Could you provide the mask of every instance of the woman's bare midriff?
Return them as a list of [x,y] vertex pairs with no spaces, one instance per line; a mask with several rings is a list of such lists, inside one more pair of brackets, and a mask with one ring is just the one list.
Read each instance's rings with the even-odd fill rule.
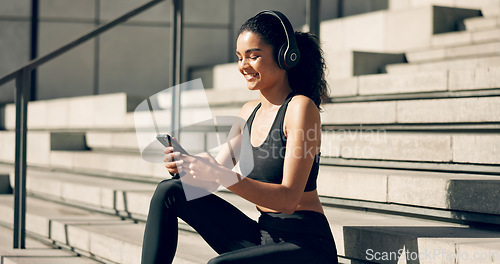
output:
[[[304,192],[302,197],[295,211],[302,211],[306,210],[311,211],[315,211],[324,214],[324,212],[320,201],[318,195],[317,190],[313,190],[315,191]],[[262,211],[263,212],[273,212],[278,213],[278,211],[274,210],[261,206],[257,205],[258,210]]]

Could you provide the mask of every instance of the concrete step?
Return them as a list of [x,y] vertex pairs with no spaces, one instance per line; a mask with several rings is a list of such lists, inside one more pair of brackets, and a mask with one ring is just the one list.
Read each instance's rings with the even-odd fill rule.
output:
[[443,209],[451,212],[449,219],[464,219],[465,212],[500,215],[500,208],[499,199],[500,177],[496,176],[463,174],[459,173],[443,173],[427,171],[419,171],[360,168],[337,166],[321,166],[318,181],[318,191],[321,196],[328,197],[376,202],[385,204],[415,206],[423,208]]
[[216,65],[212,67],[204,67],[191,70],[191,78],[194,79],[199,77],[203,79],[203,83],[206,88],[212,88],[218,90],[225,90],[246,89],[246,81],[241,74],[238,69],[238,63],[229,63],[223,64]]
[[[433,132],[402,132],[386,131],[382,129],[372,130],[359,128],[352,129],[324,129],[322,134],[322,156],[361,159],[384,160],[443,162],[485,164],[500,164],[497,151],[494,146],[500,143],[498,137],[493,134],[470,133],[466,134],[460,133],[449,133],[445,134]],[[75,171],[83,169],[92,169],[105,171],[118,176],[122,173],[134,174],[146,176],[165,177],[164,168],[158,164],[149,164],[136,157],[137,167],[132,160],[133,155],[128,155],[109,153],[91,154],[94,152],[86,152],[88,159],[76,158],[85,161],[69,168]],[[61,155],[79,155],[79,152],[56,152]],[[90,166],[86,160],[100,160],[101,167],[98,162]],[[123,168],[116,168],[115,164],[122,164]],[[427,145],[434,146],[436,148],[422,148]]]
[[95,264],[102,263],[91,259],[79,256],[76,253],[55,248],[54,246],[47,243],[44,243],[34,239],[29,236],[26,237],[26,249],[13,249],[13,230],[0,225],[0,263],[5,264],[65,264],[69,263],[74,264]]
[[[32,130],[65,130],[80,131],[110,129],[133,129],[144,126],[154,128],[151,119],[151,114],[147,111],[135,113],[130,108],[129,98],[124,94],[111,94],[102,99],[103,95],[49,100],[30,102],[28,106],[28,128]],[[223,91],[206,90],[206,95],[212,105],[229,104],[222,110],[211,111],[208,105],[199,106],[196,100],[188,100],[199,96],[199,92],[187,92],[182,96],[188,98],[183,101],[182,123],[189,124],[200,122],[200,113],[208,115],[236,115],[244,102],[258,98],[258,92],[251,93],[246,87],[230,93]],[[12,103],[5,106],[5,129],[10,130],[15,130],[15,107]],[[155,110],[155,115],[159,126],[170,127],[170,111]],[[137,124],[135,119],[139,119]]]
[[50,153],[51,161],[49,167],[90,173],[105,174],[109,176],[114,176],[126,178],[130,176],[142,177],[149,180],[165,178],[170,177],[163,165],[163,154],[158,152],[157,163],[149,162],[143,159],[139,153],[102,152],[98,151],[53,151]]
[[[146,160],[141,157],[136,141],[136,135],[132,132],[102,132],[87,132],[87,143],[92,151],[72,151],[50,150],[48,137],[46,132],[30,132],[29,141],[28,154],[28,164],[32,166],[50,167],[67,170],[106,174],[110,176],[139,176],[152,179],[157,178],[163,178],[167,176],[161,164],[163,156],[162,149],[158,149],[155,163],[150,162],[152,155]],[[459,118],[463,121],[474,123],[483,121],[498,122],[498,97],[482,97],[480,98],[467,98],[395,101],[356,103],[338,103],[325,105],[322,117],[324,125],[365,124],[396,124],[452,123]],[[217,153],[218,140],[205,132],[186,132],[181,135],[181,143],[191,153],[198,153],[209,150],[213,154]],[[2,131],[0,135],[0,141],[4,141],[4,148],[0,155],[0,162],[14,163],[14,133],[10,131]],[[324,151],[335,155],[339,155],[340,144],[346,144],[345,137],[339,140],[337,135],[329,135],[330,129],[324,129],[325,136],[334,138],[338,144],[330,145],[324,145]],[[487,163],[492,159],[474,158],[469,157],[455,161],[460,162]],[[421,105],[427,106],[429,110],[419,115],[411,110],[422,111]],[[474,113],[469,113],[465,106],[470,106],[482,111]],[[426,116],[425,113],[430,113],[437,110],[441,115]],[[384,128],[378,128],[375,133],[385,133]],[[481,146],[484,150],[488,149],[487,144]],[[373,113],[373,116],[366,117],[367,113]],[[486,135],[485,141],[492,140]],[[454,157],[459,157],[460,153],[456,153]],[[331,142],[327,137],[324,142]],[[367,147],[363,142],[360,146]],[[457,116],[460,112],[465,115]],[[355,132],[360,129],[354,128]],[[154,137],[150,140],[155,141]]]
[[[33,165],[40,165],[45,166],[50,163],[50,153],[51,145],[50,133],[47,131],[31,131],[27,133],[27,142],[37,142],[33,144],[27,143],[27,162]],[[0,140],[2,148],[0,151],[0,161],[12,163],[14,162],[15,154],[15,130],[11,131],[0,131]]]
[[[393,219],[389,221],[385,215],[381,220],[381,216],[373,217],[373,215],[365,216],[357,215],[350,211],[327,208],[327,214],[332,224],[332,229],[337,240],[337,244],[343,247],[338,249],[340,255],[342,251],[348,257],[360,258],[360,252],[352,253],[351,243],[360,243],[360,241],[348,241],[353,238],[354,234],[362,234],[364,236],[361,240],[379,241],[373,239],[378,236],[390,236],[390,241],[397,239],[402,239],[407,242],[400,245],[407,245],[408,239],[424,235],[425,236],[433,232],[435,234],[441,231],[445,232],[450,232],[457,235],[461,239],[447,237],[446,239],[434,238],[431,244],[437,243],[441,246],[447,248],[450,246],[456,247],[467,248],[470,241],[477,236],[481,238],[493,236],[492,234],[480,232],[476,230],[472,231],[463,231],[468,229],[462,226],[458,229],[456,225],[444,224],[440,224],[428,222],[423,223],[413,219],[401,219],[397,220]],[[434,175],[417,175],[413,174],[407,175],[399,175],[397,176],[392,173],[383,172],[377,175],[373,171],[360,171],[354,172],[344,171],[345,175],[339,177],[336,169],[329,171],[330,177],[329,181],[335,181],[335,185],[339,184],[339,187],[351,185],[352,181],[358,183],[362,182],[361,190],[366,190],[371,187],[370,191],[364,192],[359,190],[358,194],[363,193],[365,197],[355,197],[359,199],[368,199],[376,201],[378,198],[370,197],[366,197],[368,192],[373,192],[374,182],[382,182],[382,186],[388,183],[396,183],[398,188],[390,189],[385,195],[392,203],[400,203],[404,201],[415,199],[420,201],[419,206],[429,206],[428,202],[435,205],[434,206],[439,207],[438,203],[445,204],[451,200],[435,198],[428,197],[437,193],[443,193],[443,190],[436,191],[436,189],[443,188],[443,186],[452,185],[457,182],[455,192],[461,192],[461,198],[465,189],[472,194],[485,193],[485,189],[490,193],[497,188],[493,185],[491,179],[487,180],[484,177],[479,180],[485,180],[490,189],[479,185],[471,184],[473,181],[469,175],[465,179],[458,175],[451,177],[447,176],[439,178],[431,177]],[[244,203],[240,201],[236,201],[235,204],[244,211],[255,211],[253,207],[248,202]],[[142,204],[150,201],[145,193],[140,196],[128,196],[127,201],[138,200],[143,200]],[[232,201],[236,200],[232,194],[225,193],[220,193],[223,197]],[[350,196],[348,189],[340,191],[344,193],[346,198],[353,199],[352,192]],[[57,185],[50,181],[50,176],[41,176],[49,185]],[[468,204],[471,207],[475,207],[478,205],[471,199]],[[331,182],[321,183],[320,186],[332,186]],[[85,193],[88,189],[80,184],[80,189]],[[483,208],[498,208],[498,206],[489,206],[486,203]],[[115,233],[111,234],[106,234],[106,236],[111,236],[115,239],[125,239],[115,237]],[[94,183],[99,186],[104,186],[107,184],[101,184],[98,180]],[[325,192],[335,193],[338,189],[332,190],[325,190]],[[468,202],[459,199],[459,203],[455,203],[455,205]],[[320,179],[327,178],[322,175],[329,175],[322,172]],[[140,232],[134,229],[133,231],[127,229],[126,231],[140,233]],[[365,224],[358,222],[361,219],[366,220]],[[420,186],[423,189],[415,190],[415,186]],[[491,199],[485,199],[493,202],[498,199],[493,198]],[[104,231],[101,229],[97,228],[101,235]],[[367,245],[367,249],[371,248],[375,245]],[[487,245],[479,245],[480,248],[487,247]],[[375,193],[375,197],[384,191]],[[463,239],[464,234],[470,240]],[[407,185],[406,189],[400,184]],[[143,211],[147,206],[142,205]],[[404,228],[397,228],[403,224]],[[389,243],[391,248],[395,245]],[[419,181],[426,184],[420,185]],[[321,171],[325,171],[324,167],[322,167]],[[140,201],[134,201],[139,205]],[[121,228],[118,232],[124,232]],[[387,177],[385,181],[381,178]],[[467,185],[469,189],[463,188]],[[423,247],[430,250],[430,247]],[[95,195],[95,192],[89,192]],[[369,180],[367,175],[371,177]],[[429,181],[433,183],[429,185]],[[101,236],[96,239],[103,238]],[[343,241],[347,238],[347,242]],[[383,197],[383,194],[378,197]],[[399,240],[397,243],[402,243]],[[378,176],[373,177],[374,174]],[[371,256],[364,256],[365,258]],[[477,186],[476,188],[471,186]],[[141,208],[139,206],[135,208]],[[347,221],[341,222],[347,219]],[[392,184],[387,185],[392,186]]]
[[[246,102],[253,100],[258,100],[260,97],[258,92],[248,90],[245,82],[245,86],[237,86],[223,90],[216,89],[210,90],[208,89],[204,91],[207,97],[208,101],[210,105],[216,105],[225,104],[234,105],[234,102],[238,103],[243,101]],[[189,103],[187,99],[183,105],[188,106],[195,103],[195,101],[189,101]],[[189,91],[186,91],[186,97],[191,97],[196,95],[189,94]],[[243,78],[242,76],[239,78]]]
[[[211,119],[215,116],[237,116],[244,103],[254,99],[250,96],[244,97],[232,97],[229,92],[225,91],[224,93],[220,93],[219,96],[218,104],[213,105],[207,105],[199,107],[194,107],[187,105],[183,105],[181,108],[181,127],[190,126]],[[122,125],[121,129],[129,130],[150,131],[155,133],[155,129],[151,113],[148,111],[139,111],[141,112],[127,113],[125,116],[125,121]],[[154,114],[160,132],[171,131],[170,126],[170,122],[171,112],[168,110],[155,110]],[[238,94],[237,90],[234,94]],[[188,92],[185,96],[189,96]]]
[[[496,56],[494,57],[462,59],[461,64],[453,64],[457,61],[435,62],[423,64],[405,64],[404,66],[397,65],[396,73],[401,67],[400,74],[380,74],[364,75],[351,78],[330,80],[330,86],[333,87],[331,95],[333,99],[340,97],[363,96],[397,95],[403,100],[407,94],[432,92],[476,90],[500,88],[500,57]],[[485,67],[473,67],[468,65],[462,70],[459,65],[470,63],[470,61],[475,62],[478,66],[486,63]],[[425,71],[414,70],[422,65]]]
[[[30,194],[47,199],[90,209],[137,219],[145,220],[149,209],[150,200],[158,183],[151,183],[105,178],[97,176],[92,176],[75,173],[58,172],[29,168],[27,180],[27,189]],[[251,208],[256,207],[247,201],[242,199],[232,199],[238,207]],[[257,220],[257,211],[250,215]],[[218,191],[218,195],[225,197],[226,194]],[[14,175],[11,173],[10,178],[13,184]],[[0,166],[2,169],[6,166]]]
[[[125,113],[128,111],[133,111],[141,100],[132,96],[128,96],[122,92],[117,94],[111,94],[92,96],[86,96],[70,98],[66,98],[29,102],[28,107],[28,128],[35,129],[87,129],[110,128],[121,127],[125,121]],[[12,131],[15,127],[15,104],[8,104],[5,108],[5,128]]]
[[[31,193],[55,200],[111,213],[117,213],[127,216],[131,214],[136,214],[147,215],[149,205],[149,201],[156,186],[156,183],[137,182],[114,179],[70,173],[43,171],[32,169],[28,170],[27,190]],[[12,180],[15,175],[11,175]]]
[[[404,52],[394,52],[388,51],[368,52],[361,49],[356,49],[352,50],[332,51],[325,50],[325,57],[327,64],[326,66],[330,74],[327,74],[327,82],[331,83],[340,79],[352,78],[354,76],[370,74],[375,74],[384,72],[385,65],[393,63],[401,63],[406,62],[406,60]],[[326,59],[327,55],[331,59]]]
[[468,45],[456,47],[428,49],[417,51],[413,51],[407,52],[406,57],[409,63],[418,63],[436,61],[449,60],[453,59],[475,57],[496,56],[500,55],[500,42],[496,41],[498,42],[493,42],[477,44]]
[[359,76],[358,95],[367,95],[390,94],[399,94],[417,92],[443,91],[447,90],[447,81],[448,77],[446,72],[427,72],[423,73],[416,73],[404,75],[395,75],[383,74]]
[[[484,68],[430,72],[424,72],[396,75],[389,74],[365,75],[343,80],[334,80],[330,85],[334,87],[332,96],[337,97],[342,96],[399,94],[423,92],[451,91],[500,88],[498,76],[500,69],[497,65]],[[30,126],[28,142],[37,141],[41,144],[32,151],[47,151],[47,147],[56,148],[54,139],[59,139],[63,136],[53,138],[56,133],[43,133],[49,129],[80,131],[76,133],[67,133],[67,135],[80,136],[81,131],[96,130],[123,130],[146,129],[154,134],[154,126],[149,112],[128,113],[124,110],[119,113],[113,114],[114,122],[109,126],[102,125],[98,127],[90,125],[85,126],[85,118],[77,125],[78,121],[74,121],[74,126],[70,124],[60,124],[60,126],[50,126],[48,116],[53,112],[66,112],[66,108],[54,100],[33,102],[29,109],[28,119],[33,120]],[[195,105],[189,105],[188,99],[182,113],[183,126],[190,125],[215,116],[236,116],[241,106],[246,102],[257,98],[258,94],[244,89],[229,92],[216,90],[206,91],[206,95],[210,98],[218,98],[210,101],[210,106],[201,107]],[[2,143],[6,147],[1,152],[4,160],[14,159],[12,155],[14,147],[13,133],[2,139]],[[155,112],[161,131],[168,131],[170,119],[170,112],[165,110]],[[48,153],[38,153],[38,155],[28,155],[28,158],[35,157],[31,162],[44,164],[48,162]],[[122,100],[123,105],[122,109],[126,109],[125,102],[127,98],[123,96],[110,96],[104,101],[111,106],[116,99],[118,106]],[[7,111],[8,131],[13,131],[14,127],[13,122],[14,116],[12,111]],[[73,139],[66,139],[62,145],[67,146],[69,142],[77,142]],[[188,91],[184,96],[187,98],[196,96]],[[84,97],[86,101],[93,102],[91,97]],[[97,102],[104,98],[96,97]],[[73,119],[80,120],[76,115]],[[495,57],[490,60],[495,63]],[[62,101],[69,105],[70,98],[68,102]]]
[[444,47],[448,47],[461,46],[473,44],[500,41],[500,26],[497,28],[487,29],[480,31],[464,31],[445,33],[434,35],[431,39],[431,47],[435,48]]
[[[336,129],[324,128],[322,135],[322,154],[326,157],[336,157],[344,159],[354,159],[392,161],[431,162],[461,164],[500,164],[498,149],[494,148],[500,143],[500,138],[496,134],[475,132],[459,133],[446,133],[423,131],[413,131],[401,132],[358,127],[346,129]],[[364,125],[369,121],[380,124],[381,118],[387,118],[392,116],[393,120],[387,120],[389,124],[426,123],[455,123],[454,115],[472,118],[477,122],[498,122],[499,112],[498,96],[477,98],[422,100],[415,100],[407,101],[333,104],[322,114],[323,124],[328,125],[341,125],[343,120]],[[160,149],[155,163],[150,162],[152,156],[145,161],[138,152],[124,152],[119,149],[113,151],[113,146],[109,146],[108,150],[90,151],[49,151],[46,163],[36,163],[35,165],[43,168],[82,173],[104,175],[110,177],[126,179],[137,179],[148,182],[157,182],[170,176],[163,165],[163,154]],[[478,109],[478,112],[470,113],[469,108]],[[368,119],[367,113],[373,114],[373,119]],[[13,161],[2,160],[2,162],[13,163]],[[336,113],[335,117],[327,114],[329,113]],[[416,116],[417,111],[424,112]],[[438,116],[434,113],[443,113]],[[482,119],[487,117],[492,119]]]
[[[163,159],[162,147],[157,149],[156,163],[147,162],[141,156],[136,134],[132,132],[114,132],[111,130],[98,132],[76,133],[76,136],[60,141],[51,131],[28,131],[27,163],[31,166],[51,167],[68,170],[80,170],[88,172],[96,172],[123,175],[138,175],[146,177],[166,177],[166,172],[161,164]],[[193,153],[199,153],[207,150],[198,148],[202,146],[209,150],[217,146],[218,141],[214,133],[206,132],[186,132],[181,134],[181,142]],[[0,162],[13,163],[15,151],[15,133],[11,131],[0,131]],[[77,138],[85,147],[95,148],[96,151],[71,149],[71,138]],[[156,142],[154,130],[144,135],[149,137],[141,147],[145,148],[150,142]],[[226,134],[227,127],[220,127],[220,134]],[[70,143],[63,146],[63,142]],[[139,133],[142,139],[143,134]],[[106,152],[101,151],[104,148]]]
[[484,11],[492,8],[498,5],[498,0],[479,0],[475,1],[461,0],[437,0],[415,1],[407,1],[389,0],[389,10],[399,10],[412,9],[417,7],[437,5],[441,6],[461,8],[477,9],[481,9],[484,16]]
[[500,5],[498,1],[499,0],[487,0],[488,3],[481,10],[483,16],[488,18],[499,17],[500,17]]
[[[30,197],[27,202],[27,231],[54,241],[59,244],[67,246],[79,253],[90,255],[95,258],[106,262],[135,264],[140,263],[142,241],[144,230],[144,223],[135,223],[129,220],[122,220],[120,217],[95,213]],[[178,250],[174,263],[200,264],[217,255],[197,234],[186,232],[180,232]],[[0,221],[8,225],[12,224],[13,196],[0,196]],[[192,253],[196,248],[196,254]]]
[[[187,90],[183,90],[181,94],[181,105],[188,110],[191,108],[208,108],[207,104],[211,106],[218,105],[228,105],[230,106],[239,105],[234,103],[234,101],[238,102],[245,101],[245,102],[259,99],[259,93],[256,91],[251,91],[247,88],[245,82],[245,86],[237,86],[223,87],[219,89],[211,88]],[[165,93],[158,96],[158,102],[159,108],[169,110],[171,107],[171,93]],[[145,108],[144,110],[149,110],[149,108]],[[238,74],[243,78],[239,72]],[[218,67],[217,65],[213,67]]]
[[[423,253],[419,261],[433,263],[447,259],[441,263],[456,263],[462,255],[455,257],[454,254],[459,248],[468,252],[460,254],[472,254],[476,252],[487,254],[483,257],[486,264],[490,259],[495,261],[500,258],[498,246],[500,243],[499,231],[487,231],[471,228],[467,226],[421,219],[353,210],[349,210],[330,207],[324,207],[326,216],[329,220],[332,231],[336,241],[338,254],[353,261],[360,260],[378,263],[389,263],[379,257],[384,253],[397,254],[398,250],[408,252],[408,261],[415,260],[415,255],[419,252]],[[247,202],[240,205],[241,198],[231,193],[218,192],[218,194],[235,205],[246,214],[254,216],[255,207]],[[398,258],[388,262],[396,263]],[[474,243],[478,243],[476,248]]]
[[[370,102],[336,103],[325,105],[322,120],[324,125],[363,124],[423,124],[470,123],[499,122],[499,103],[500,97],[494,97],[432,99],[420,100],[409,100]],[[50,151],[50,133],[41,131],[33,131],[28,134],[28,142],[36,142],[28,146],[28,164],[32,165],[92,173],[105,174],[122,177],[131,176],[139,176],[151,179],[169,177],[161,163],[163,153],[158,154],[158,163],[149,163],[141,158],[138,151],[134,152],[72,151]],[[1,131],[0,138],[3,144],[1,162],[13,163],[14,135],[13,131]],[[469,162],[473,163],[498,164],[498,161],[485,155],[467,155],[470,151],[461,152],[458,148],[452,161],[462,163]],[[463,144],[465,150],[469,147],[483,150],[494,157],[496,156],[489,147],[491,143],[497,143],[495,137],[488,136],[472,135],[483,141],[477,141],[479,145],[469,143]],[[338,143],[331,146],[324,145],[325,153],[330,152],[332,156],[338,156],[340,149]],[[435,137],[426,135],[433,144],[437,142],[445,142],[440,140],[435,141]],[[370,142],[359,143],[361,147],[373,147]],[[437,160],[448,162],[451,158],[447,156]],[[131,133],[125,133],[124,137],[132,137]],[[401,148],[401,146],[395,146],[388,151]],[[386,145],[374,147],[377,151]],[[336,141],[340,144],[351,144],[341,141]],[[108,149],[112,149],[115,145],[107,145]],[[452,137],[448,136],[447,142],[451,142]],[[468,77],[457,74],[462,79]],[[447,153],[452,153],[451,149],[447,148]],[[452,140],[458,140],[463,137],[457,137]],[[405,159],[409,157],[396,155]],[[464,80],[461,84],[467,84]],[[397,140],[393,142],[404,142]]]
[[476,10],[427,5],[426,6],[397,11],[387,10],[378,11],[321,22],[321,33],[323,45],[327,59],[334,59],[327,53],[349,50],[358,50],[382,52],[399,51],[424,47],[428,46],[431,38],[432,34],[448,32],[453,31],[457,23],[465,18],[479,16],[480,12]]
[[410,74],[418,72],[430,72],[443,71],[466,70],[473,70],[477,68],[489,68],[496,67],[500,66],[500,56],[491,56],[487,57],[470,58],[449,60],[443,61],[423,63],[413,63],[411,64],[407,63],[386,65],[386,71],[390,74]]
[[[50,163],[50,156],[51,150],[74,150],[76,151],[89,150],[85,142],[85,132],[52,132],[48,130],[43,130],[41,131],[29,131],[27,134],[27,146],[27,162],[31,165],[36,165],[45,166]],[[15,154],[15,132],[7,130],[0,130],[0,144],[2,148],[0,151],[0,161],[13,162]]]
[[[86,140],[87,146],[93,150],[103,150],[120,151],[138,153],[146,148],[151,143],[156,141],[156,134],[152,133],[107,131],[90,131],[86,133]],[[208,151],[219,146],[219,141],[224,142],[230,128],[229,126],[215,126],[209,127],[200,127],[200,130],[187,131],[190,128],[185,128],[181,131],[179,141],[185,150],[192,154]],[[154,147],[157,148],[163,148],[162,144]],[[214,131],[216,127],[218,132]]]
[[[332,88],[332,98],[355,96],[361,95],[366,96],[389,95],[387,94],[400,95],[403,100],[405,94],[420,93],[428,92],[477,90],[486,89],[500,88],[500,61],[498,56],[493,57],[477,58],[476,66],[484,65],[486,67],[471,67],[469,61],[473,59],[463,60],[461,64],[457,64],[453,62],[437,62],[431,65],[428,70],[421,72],[410,72],[402,74],[383,74],[365,75],[344,79],[330,79],[329,83]],[[219,103],[223,105],[223,102],[242,105],[249,100],[245,96],[226,97],[219,91]],[[212,108],[212,115],[216,112],[221,113],[226,112],[225,107],[221,106]],[[440,63],[439,67],[444,67],[444,70],[435,71],[432,67]],[[461,69],[459,65],[467,64],[466,69]],[[237,112],[236,107],[234,111],[231,109],[232,114]],[[449,65],[453,65],[451,69],[446,69]],[[224,91],[226,95],[232,92]],[[187,112],[185,120],[189,119]],[[233,91],[239,93],[239,91]]]
[[121,132],[115,131],[89,131],[85,133],[86,142],[87,146],[93,150],[106,149],[112,149],[133,151],[137,152],[139,151],[138,138],[139,137],[138,132],[125,131]]
[[467,30],[470,31],[476,31],[487,30],[491,29],[500,28],[500,15],[496,15],[498,16],[486,17],[478,17],[468,18],[464,20],[465,25]]
[[[412,171],[348,167],[321,165],[318,188],[320,195],[328,197],[369,201],[390,204],[397,204],[449,210],[456,212],[465,212],[495,214],[500,214],[500,207],[497,202],[499,198],[500,178],[495,176],[454,173],[442,173],[426,171]],[[133,218],[144,219],[147,214],[150,200],[156,185],[152,183],[143,183],[66,173],[41,171],[30,169],[28,173],[27,189],[32,194],[54,200]],[[253,206],[239,200],[238,204],[248,208]],[[217,193],[223,195],[223,191]],[[427,152],[432,153],[433,149]]]
[[[498,136],[491,134],[472,133],[464,134],[460,133],[416,132],[393,132],[382,129],[373,130],[359,128],[351,129],[325,129],[322,134],[322,150],[323,156],[350,159],[389,160],[423,162],[489,164],[500,164],[498,150],[494,148],[500,142]],[[93,174],[105,175],[125,179],[134,178],[152,182],[170,177],[163,165],[163,154],[158,152],[157,163],[153,163],[145,160],[137,153],[122,153],[115,151],[50,151],[51,162],[41,166],[48,168]],[[432,116],[425,120],[418,119],[422,116],[414,116],[413,109],[422,111],[421,106],[429,107],[424,112],[430,114],[443,111],[466,113],[468,107],[482,107],[485,113],[492,115],[498,122],[498,104],[493,104],[498,101],[478,100],[472,101],[463,99],[456,101],[457,106],[449,103],[444,105],[434,102],[424,102],[408,101],[409,106],[399,105],[387,105],[387,102],[379,102],[359,104],[351,103],[342,108],[336,105],[344,106],[344,104],[335,104],[328,111],[348,115],[336,120],[329,116],[323,117],[323,124],[335,124],[340,121],[345,120],[350,116],[356,117],[361,112],[370,112],[375,116],[382,113],[391,114],[387,111],[381,112],[386,108],[390,107],[392,111],[398,110],[398,118],[424,123],[428,120],[432,122],[441,121],[453,122],[453,118],[448,120],[446,116]],[[470,117],[481,118],[477,113],[469,113]],[[350,119],[351,122],[364,120]],[[493,99],[486,97],[480,99]],[[402,121],[399,123],[411,123]]]
[[500,164],[498,149],[496,148],[500,143],[500,137],[494,134],[452,133],[445,134],[441,133],[423,132],[396,132],[380,130],[360,129],[348,129],[328,130],[322,131],[322,156],[329,157],[337,157],[345,159],[354,159],[388,161],[436,162],[441,163],[474,164]]
[[[433,99],[407,100],[369,102],[333,103],[322,106],[324,110],[321,114],[322,124],[326,125],[361,124],[422,124],[426,123],[431,124],[492,122],[499,122],[500,110],[498,106],[500,102],[500,97],[493,96],[491,97],[451,98]],[[476,109],[471,112],[470,109]]]
[[[108,179],[100,177],[71,173],[55,172],[39,170],[30,168],[28,171],[27,182],[27,189],[30,194],[70,205],[78,206],[111,214],[116,214],[126,217],[130,217],[137,219],[145,220],[148,213],[150,200],[156,187],[156,183],[146,183],[126,181],[118,179]],[[250,209],[255,208],[254,205],[245,200],[233,198],[233,202],[239,207]],[[258,215],[256,210],[254,213],[249,213],[252,218],[257,219]],[[228,193],[221,192],[216,193],[224,198]],[[12,182],[15,175],[11,175]]]
[[[399,216],[326,207],[325,211],[335,238],[339,255],[360,260],[369,260],[380,263],[380,259],[375,258],[384,252],[391,252],[395,254],[402,249],[407,250],[412,254],[419,252],[429,252],[419,257],[434,257],[435,261],[451,254],[450,259],[442,263],[456,263],[453,253],[458,252],[466,252],[471,257],[477,250],[491,253],[484,260],[498,261],[500,237],[498,232],[475,229],[468,226]],[[121,263],[137,263],[140,256],[140,247],[143,230],[143,225],[115,219],[97,219],[90,217],[88,212],[82,210],[46,202],[30,198],[28,205],[28,221],[36,222],[30,219],[36,219],[39,224],[38,228],[28,227],[29,232],[44,233],[49,232],[49,219],[52,224],[50,229],[51,239],[63,243],[67,243],[78,251],[89,252],[97,257]],[[187,263],[205,263],[207,259],[216,255],[204,243],[200,237],[180,236],[177,257],[192,260]],[[0,200],[2,216],[12,211],[12,196]],[[224,197],[231,202],[234,196],[229,194]],[[241,208],[245,213],[249,208]],[[197,262],[188,258],[198,258]],[[196,257],[192,252],[196,248]],[[397,259],[390,263],[396,263]]]

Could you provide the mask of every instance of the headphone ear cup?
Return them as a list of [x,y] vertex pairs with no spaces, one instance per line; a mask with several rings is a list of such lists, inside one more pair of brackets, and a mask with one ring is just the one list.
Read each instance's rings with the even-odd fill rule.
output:
[[286,64],[286,60],[287,60],[285,52],[287,47],[286,43],[281,46],[279,51],[277,60],[280,67],[281,68],[285,70],[288,70],[289,68]]
[[294,67],[299,63],[300,59],[300,51],[297,49],[289,48],[287,53],[284,58],[286,59],[285,64],[287,65],[288,69],[290,69]]

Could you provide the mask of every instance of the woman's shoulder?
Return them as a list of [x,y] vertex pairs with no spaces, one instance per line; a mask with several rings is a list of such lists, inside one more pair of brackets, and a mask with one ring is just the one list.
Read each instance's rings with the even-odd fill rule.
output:
[[320,113],[318,108],[312,99],[306,96],[302,95],[295,95],[290,101],[287,108],[285,115],[284,121],[284,125],[285,129],[288,127],[295,127],[298,125],[299,127],[308,124],[313,125],[317,123],[321,123]]
[[240,117],[244,119],[245,121],[250,116],[257,105],[259,104],[260,100],[255,100],[247,102],[243,105],[238,115]]
[[290,101],[288,105],[288,108],[287,113],[288,111],[297,112],[305,112],[303,113],[312,112],[318,112],[319,114],[319,110],[313,100],[308,97],[304,95],[295,95]]

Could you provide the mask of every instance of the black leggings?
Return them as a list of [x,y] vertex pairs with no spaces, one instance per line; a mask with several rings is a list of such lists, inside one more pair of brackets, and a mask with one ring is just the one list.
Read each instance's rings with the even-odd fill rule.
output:
[[[187,201],[181,181],[178,179],[164,180],[159,184],[152,198],[144,236],[142,254],[142,264],[164,263],[172,263],[176,251],[178,235],[177,217],[182,219],[196,230],[219,255],[208,262],[210,264],[233,263],[243,264],[248,263],[273,264],[314,263],[323,264],[337,263],[336,251],[334,242],[326,219],[322,214],[310,211],[297,212],[292,215],[263,213],[257,222],[251,219],[229,203],[217,196],[212,194],[193,200]],[[306,225],[309,229],[305,233],[297,232]]]

